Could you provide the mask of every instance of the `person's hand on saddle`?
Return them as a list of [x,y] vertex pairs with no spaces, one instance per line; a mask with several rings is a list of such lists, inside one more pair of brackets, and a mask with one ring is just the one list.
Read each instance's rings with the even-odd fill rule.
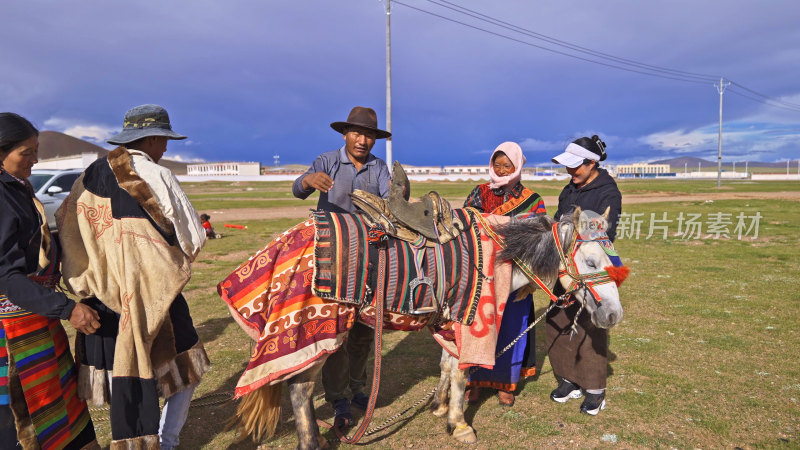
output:
[[303,189],[306,190],[313,188],[326,193],[331,189],[334,183],[333,179],[327,174],[322,172],[321,172],[316,172],[310,174],[303,178],[302,183]]
[[86,335],[93,334],[100,326],[99,315],[94,309],[82,303],[77,303],[70,316],[69,319],[70,324],[78,331]]

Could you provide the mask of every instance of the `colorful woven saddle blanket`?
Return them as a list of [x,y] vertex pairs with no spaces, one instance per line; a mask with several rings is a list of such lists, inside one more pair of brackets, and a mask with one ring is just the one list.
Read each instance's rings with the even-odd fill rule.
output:
[[312,295],[311,288],[314,270],[314,242],[315,230],[312,219],[308,219],[276,237],[218,284],[218,291],[222,299],[233,309],[232,314],[240,319],[240,324],[256,332],[258,337],[247,367],[237,383],[236,397],[245,395],[266,384],[275,384],[295,375],[321,361],[325,355],[335,352],[343,343],[356,318],[355,306],[327,300]]
[[[343,303],[362,305],[372,303],[374,293],[378,292],[379,282],[385,295],[384,309],[389,312],[412,315],[430,314],[439,309],[445,319],[467,324],[472,322],[483,282],[481,275],[483,262],[478,227],[469,210],[457,209],[452,211],[465,226],[465,231],[445,244],[426,247],[423,242],[412,243],[388,237],[378,240],[369,238],[375,235],[360,214],[336,213],[316,211],[312,214],[316,230],[314,275],[312,291],[315,296]],[[379,270],[378,264],[383,264],[383,270]],[[378,273],[385,275],[379,280]]]

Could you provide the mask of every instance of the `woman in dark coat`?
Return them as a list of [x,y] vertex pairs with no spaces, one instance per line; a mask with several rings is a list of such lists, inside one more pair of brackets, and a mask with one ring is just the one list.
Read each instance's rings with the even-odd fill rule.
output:
[[[576,303],[564,309],[555,308],[548,313],[545,329],[549,359],[559,383],[558,387],[551,393],[551,400],[561,403],[583,396],[582,389],[586,394],[579,411],[595,416],[605,407],[605,393],[607,373],[608,330],[595,327],[585,309],[578,319],[576,335],[572,335],[571,325],[580,305]],[[621,212],[621,194],[614,180],[606,170],[599,168],[599,162],[606,159],[606,144],[595,134],[591,138],[583,137],[570,143],[563,153],[551,159],[555,163],[564,165],[572,178],[559,195],[558,209],[554,217],[557,221],[563,214],[571,214],[576,207],[602,214],[609,209],[607,234],[611,240],[615,240],[617,223]],[[554,293],[560,295],[564,292],[562,288]]]
[[53,288],[59,284],[59,253],[56,239],[51,239],[41,203],[36,200],[28,179],[32,167],[38,160],[38,131],[29,121],[14,113],[0,113],[0,448],[59,448],[72,449],[97,448],[95,434],[86,403],[77,397],[77,376],[67,337],[60,320],[68,320],[78,331],[92,334],[99,326],[98,316],[91,308],[73,301]]

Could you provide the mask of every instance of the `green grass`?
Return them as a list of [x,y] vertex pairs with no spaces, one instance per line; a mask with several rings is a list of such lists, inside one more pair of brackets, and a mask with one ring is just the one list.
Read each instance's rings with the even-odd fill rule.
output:
[[[306,200],[295,199],[291,192],[291,182],[217,182],[200,183],[182,183],[190,199],[197,210],[202,211],[237,208],[270,209],[315,205],[319,194],[315,192]],[[632,179],[618,181],[618,185],[623,195],[643,195],[655,193],[680,195],[725,192],[737,193],[754,192],[800,191],[800,183],[781,181],[724,181],[721,188],[717,187],[715,180],[653,180]],[[463,202],[474,187],[476,183],[463,181],[445,182],[412,182],[411,198],[417,198],[430,191],[435,191],[458,207],[462,206]],[[527,182],[524,184],[542,196],[557,197],[568,181],[543,181]],[[554,209],[558,205],[546,205]]]
[[628,194],[646,194],[655,192],[683,194],[695,193],[728,192],[765,192],[788,191],[800,191],[800,182],[792,181],[771,181],[723,180],[721,187],[717,187],[717,180],[675,180],[657,179],[653,180],[633,179],[616,180],[623,195]]
[[[445,434],[445,422],[423,409],[413,411],[408,418],[363,441],[377,448],[526,448],[538,447],[579,448],[798,448],[800,444],[800,295],[796,286],[800,273],[800,210],[798,202],[750,199],[703,202],[670,202],[625,204],[625,213],[643,213],[643,231],[649,223],[650,213],[674,219],[681,213],[700,213],[705,219],[709,213],[762,214],[758,239],[712,239],[684,240],[674,236],[678,223],[672,222],[668,239],[620,238],[615,246],[632,273],[621,289],[625,318],[611,333],[607,409],[595,418],[579,414],[579,400],[557,405],[547,397],[556,384],[545,355],[543,326],[537,329],[538,375],[524,382],[513,409],[503,409],[489,392],[484,392],[480,405],[468,407],[466,417],[478,432],[478,446],[460,446]],[[185,290],[196,325],[214,365],[197,390],[196,396],[231,392],[248,359],[252,346],[232,320],[216,292],[216,284],[275,235],[298,222],[294,219],[246,221],[247,230],[226,229],[224,239],[209,241],[193,267],[193,278]],[[414,403],[436,385],[440,352],[427,331],[416,333],[386,332],[384,342],[383,377],[373,426]],[[233,403],[229,402],[192,409],[181,437],[183,448],[256,448],[252,442],[235,443],[232,431],[224,431],[224,423],[233,411]],[[277,198],[291,183],[248,184],[200,183],[189,186],[190,197],[199,201],[227,198],[250,202],[257,191]],[[621,181],[624,194],[715,192],[715,182]],[[262,443],[271,448],[293,448],[297,443],[287,398],[276,438]],[[448,198],[465,198],[473,186],[468,183],[412,183],[414,196],[435,189]],[[800,183],[724,183],[737,192],[797,191]],[[332,419],[331,407],[324,404],[320,385],[314,393],[319,419]],[[533,187],[546,195],[556,195],[564,182],[546,182]],[[97,423],[102,444],[109,444],[108,422]],[[547,304],[541,295],[536,296],[539,314]],[[333,445],[334,434],[323,432]]]

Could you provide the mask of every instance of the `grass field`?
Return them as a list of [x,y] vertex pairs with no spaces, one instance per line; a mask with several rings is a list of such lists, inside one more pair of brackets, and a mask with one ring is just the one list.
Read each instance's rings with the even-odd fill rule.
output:
[[[800,299],[796,283],[800,273],[800,202],[770,199],[704,201],[674,201],[623,205],[624,212],[641,220],[638,239],[631,227],[621,233],[615,247],[633,272],[620,290],[626,317],[611,333],[607,409],[595,418],[578,413],[580,400],[556,405],[547,397],[556,384],[544,350],[543,326],[536,331],[539,374],[523,383],[514,408],[503,408],[485,391],[481,404],[467,408],[467,419],[477,431],[479,444],[462,447],[445,434],[445,421],[434,417],[425,409],[414,410],[403,420],[362,441],[376,448],[532,448],[536,447],[709,448],[800,448]],[[193,266],[193,278],[184,292],[199,332],[214,366],[196,391],[195,398],[231,392],[250,355],[251,343],[234,323],[215,291],[218,282],[278,233],[300,221],[288,218],[244,222],[246,230],[224,229],[225,238],[210,241]],[[405,409],[436,386],[440,350],[427,333],[392,333],[385,334],[382,384],[373,425]],[[230,207],[278,208],[297,201],[287,195],[291,183],[188,183],[187,191],[199,210]],[[235,404],[226,402],[192,408],[181,438],[183,448],[255,448],[257,444],[246,441],[235,445],[233,432],[223,430]],[[718,192],[715,181],[634,181],[620,182],[623,195],[655,193],[679,198],[682,193]],[[723,188],[736,192],[799,191],[800,183],[752,182],[726,182]],[[262,443],[267,448],[293,448],[297,442],[286,397],[285,410],[275,438]],[[469,183],[417,183],[413,195],[435,189],[450,199],[464,199],[473,186]],[[676,237],[679,216],[698,214],[703,227],[700,239]],[[734,229],[740,212],[748,227],[758,212],[758,237],[753,239],[754,229],[740,241]],[[110,438],[106,412],[93,413],[102,444],[107,445]],[[731,224],[716,221],[732,238],[708,238],[709,223],[727,216]],[[319,418],[332,420],[332,413],[318,386],[315,396]],[[564,182],[532,184],[542,195],[557,195]],[[534,296],[539,313],[547,306],[542,295]],[[662,226],[647,240],[650,224]],[[324,434],[337,448],[333,433]],[[310,199],[301,204],[311,207],[316,203]],[[651,222],[653,218],[672,222]],[[552,214],[556,205],[547,205]]]
[[[291,182],[243,182],[239,183],[223,182],[183,183],[195,207],[199,211],[239,208],[278,209],[295,206],[306,206],[310,208],[316,205],[317,193],[304,200],[295,199],[291,193]],[[718,188],[715,180],[631,180],[617,181],[624,196],[656,194],[662,196],[674,195],[726,193],[800,192],[800,183],[779,181],[761,181],[755,182],[746,180],[726,181]],[[435,190],[455,205],[460,206],[473,187],[475,183],[463,182],[426,182],[424,183],[412,183],[412,197],[417,197],[431,190]],[[565,181],[538,181],[525,183],[529,187],[544,197],[557,197],[564,185]],[[547,205],[554,207],[558,205]]]

